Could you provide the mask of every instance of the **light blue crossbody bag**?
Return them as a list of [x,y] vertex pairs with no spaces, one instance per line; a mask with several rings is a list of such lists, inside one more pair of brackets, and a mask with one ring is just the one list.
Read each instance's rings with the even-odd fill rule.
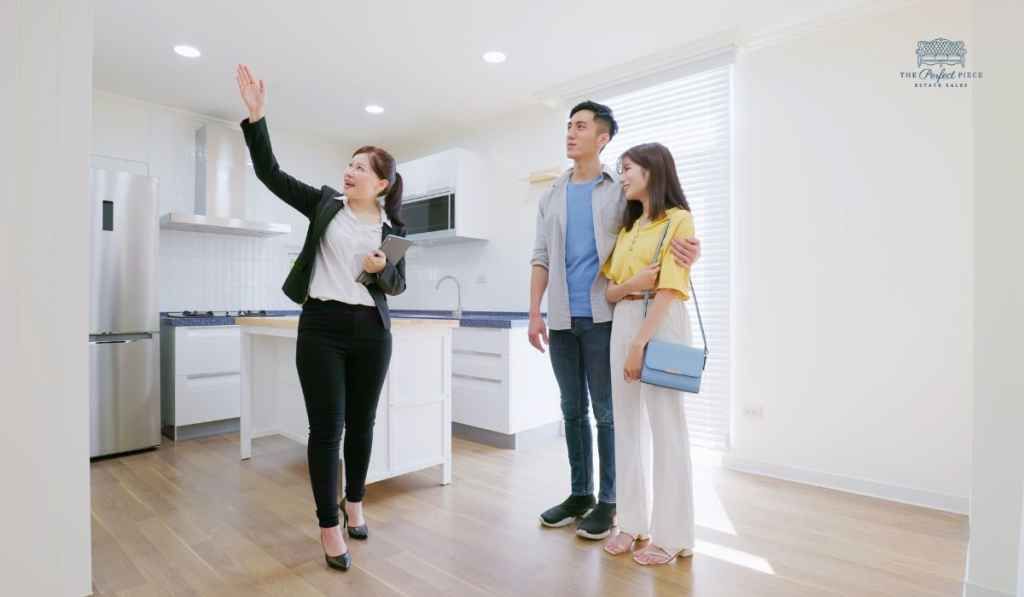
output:
[[[702,349],[683,344],[651,339],[646,346],[640,381],[647,384],[694,394],[699,393],[702,377],[709,353],[705,331],[696,294],[691,279],[690,284],[690,292],[694,302],[704,345]],[[658,264],[661,249],[670,226],[670,222],[662,234],[651,265]],[[644,298],[643,315],[646,318],[651,292],[647,291]]]

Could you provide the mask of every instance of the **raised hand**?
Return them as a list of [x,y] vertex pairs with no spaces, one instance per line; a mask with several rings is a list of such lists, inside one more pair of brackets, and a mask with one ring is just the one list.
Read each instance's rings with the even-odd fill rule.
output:
[[260,79],[256,79],[247,65],[238,64],[236,71],[236,80],[238,84],[240,95],[248,110],[250,122],[255,122],[264,117],[266,104],[266,89],[265,82]]

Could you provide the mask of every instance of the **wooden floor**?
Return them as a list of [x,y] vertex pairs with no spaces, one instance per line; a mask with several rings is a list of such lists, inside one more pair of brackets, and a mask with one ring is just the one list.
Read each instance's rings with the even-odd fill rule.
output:
[[686,595],[723,597],[884,596],[960,596],[968,528],[964,517],[722,470],[696,459],[698,544],[694,558],[656,569],[639,568],[627,557],[612,558],[601,551],[601,543],[578,539],[571,528],[545,529],[538,526],[538,513],[566,496],[568,475],[564,446],[557,442],[529,451],[512,452],[454,440],[454,483],[442,488],[432,470],[370,485],[365,508],[372,537],[365,543],[351,542],[355,567],[345,574],[326,569],[320,548],[302,446],[278,436],[255,440],[253,460],[239,461],[237,434],[174,444],[168,440],[156,451],[95,462],[91,467],[94,594],[106,596],[183,595],[377,596],[441,596]]

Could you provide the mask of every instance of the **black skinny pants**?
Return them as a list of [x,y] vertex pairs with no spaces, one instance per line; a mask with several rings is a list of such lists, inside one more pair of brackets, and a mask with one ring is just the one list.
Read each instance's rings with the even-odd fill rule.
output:
[[376,410],[391,356],[392,340],[390,331],[385,329],[376,308],[310,298],[305,303],[299,320],[296,354],[296,365],[304,397],[309,424],[309,438],[307,450],[309,472],[320,527],[327,528],[339,525],[338,485],[339,481],[339,445],[344,429],[344,464],[346,481],[345,494],[348,501],[361,502],[365,493],[365,481],[370,459]]

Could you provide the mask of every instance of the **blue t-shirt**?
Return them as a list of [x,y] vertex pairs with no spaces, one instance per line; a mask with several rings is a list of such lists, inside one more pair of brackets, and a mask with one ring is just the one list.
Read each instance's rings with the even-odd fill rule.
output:
[[594,231],[592,204],[593,189],[601,179],[600,176],[591,181],[583,183],[568,183],[567,188],[567,206],[566,249],[565,256],[571,317],[592,317],[592,310],[590,292],[600,267]]

